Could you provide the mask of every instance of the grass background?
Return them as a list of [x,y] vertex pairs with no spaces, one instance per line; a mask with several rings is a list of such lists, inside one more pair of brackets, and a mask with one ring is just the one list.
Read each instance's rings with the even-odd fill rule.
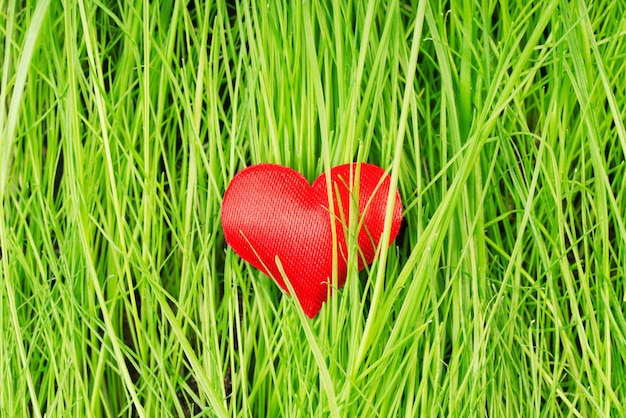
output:
[[[626,415],[625,220],[626,9],[621,2],[607,1],[354,1],[200,1],[0,0],[0,168],[1,416],[408,416],[463,416],[622,417]],[[398,239],[380,259],[359,274],[352,259],[346,286],[334,295],[314,320],[305,319],[292,298],[284,297],[272,281],[240,260],[224,243],[219,216],[222,195],[233,174],[250,163],[273,162],[293,167],[311,180],[334,165],[360,159],[388,168],[404,202],[404,227]]]

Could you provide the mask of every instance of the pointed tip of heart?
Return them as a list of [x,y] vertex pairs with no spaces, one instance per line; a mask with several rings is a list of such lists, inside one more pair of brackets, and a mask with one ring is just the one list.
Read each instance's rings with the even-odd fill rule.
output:
[[304,307],[306,306],[301,305],[303,311],[309,319],[312,319],[321,311],[322,305],[321,303],[319,306],[310,306]]

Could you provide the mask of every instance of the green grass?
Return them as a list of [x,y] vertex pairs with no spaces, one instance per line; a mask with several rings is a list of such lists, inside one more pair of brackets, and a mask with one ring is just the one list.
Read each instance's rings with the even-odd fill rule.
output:
[[[429,416],[620,417],[626,416],[626,129],[626,9],[620,1],[524,1],[360,1],[198,2],[1,0],[0,5],[0,297],[0,417],[41,416],[265,416],[400,417]],[[352,258],[347,282],[311,321],[272,281],[241,260],[224,242],[219,215],[223,191],[238,170],[253,163],[272,162],[292,167],[312,180],[333,166],[360,159],[388,169],[404,203],[404,228],[397,240],[373,265],[359,273]]]

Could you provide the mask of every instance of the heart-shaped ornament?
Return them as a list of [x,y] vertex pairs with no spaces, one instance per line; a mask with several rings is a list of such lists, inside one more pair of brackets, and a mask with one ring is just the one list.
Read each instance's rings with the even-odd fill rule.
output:
[[[327,298],[329,285],[332,279],[332,259],[333,241],[326,174],[319,176],[311,186],[303,175],[287,167],[271,164],[258,164],[242,170],[232,180],[225,193],[222,206],[222,224],[226,241],[239,256],[270,277],[284,290],[290,293],[276,262],[277,256],[305,314],[313,319]],[[347,247],[345,234],[350,223],[351,201],[358,202],[359,211],[357,225],[361,225],[358,233],[359,259],[359,271],[374,260],[376,249],[383,233],[390,182],[390,177],[380,167],[365,163],[353,163],[335,167],[330,170],[338,250],[337,285],[338,289],[345,283],[347,268]],[[394,240],[399,230],[402,218],[402,206],[400,197],[397,192],[393,210],[390,242]]]

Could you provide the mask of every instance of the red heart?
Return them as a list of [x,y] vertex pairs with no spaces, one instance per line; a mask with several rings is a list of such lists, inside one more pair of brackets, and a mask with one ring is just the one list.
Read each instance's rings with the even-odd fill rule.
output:
[[[275,261],[277,256],[305,313],[311,318],[317,314],[326,300],[332,275],[332,237],[326,178],[323,173],[311,187],[303,175],[289,168],[272,164],[259,164],[244,169],[233,178],[224,196],[222,208],[222,224],[226,241],[239,256],[275,280],[282,289],[289,292]],[[373,261],[384,227],[387,200],[391,179],[380,167],[362,162],[359,169],[355,163],[334,167],[330,172],[335,210],[338,252],[337,288],[345,284],[347,248],[344,230],[349,225],[350,205],[355,182],[349,179],[356,177],[356,171],[360,169],[358,204],[360,215],[358,222],[364,221],[358,235],[358,245],[361,253],[358,266],[359,270]],[[390,242],[397,236],[402,218],[402,205],[398,192],[394,204]]]

